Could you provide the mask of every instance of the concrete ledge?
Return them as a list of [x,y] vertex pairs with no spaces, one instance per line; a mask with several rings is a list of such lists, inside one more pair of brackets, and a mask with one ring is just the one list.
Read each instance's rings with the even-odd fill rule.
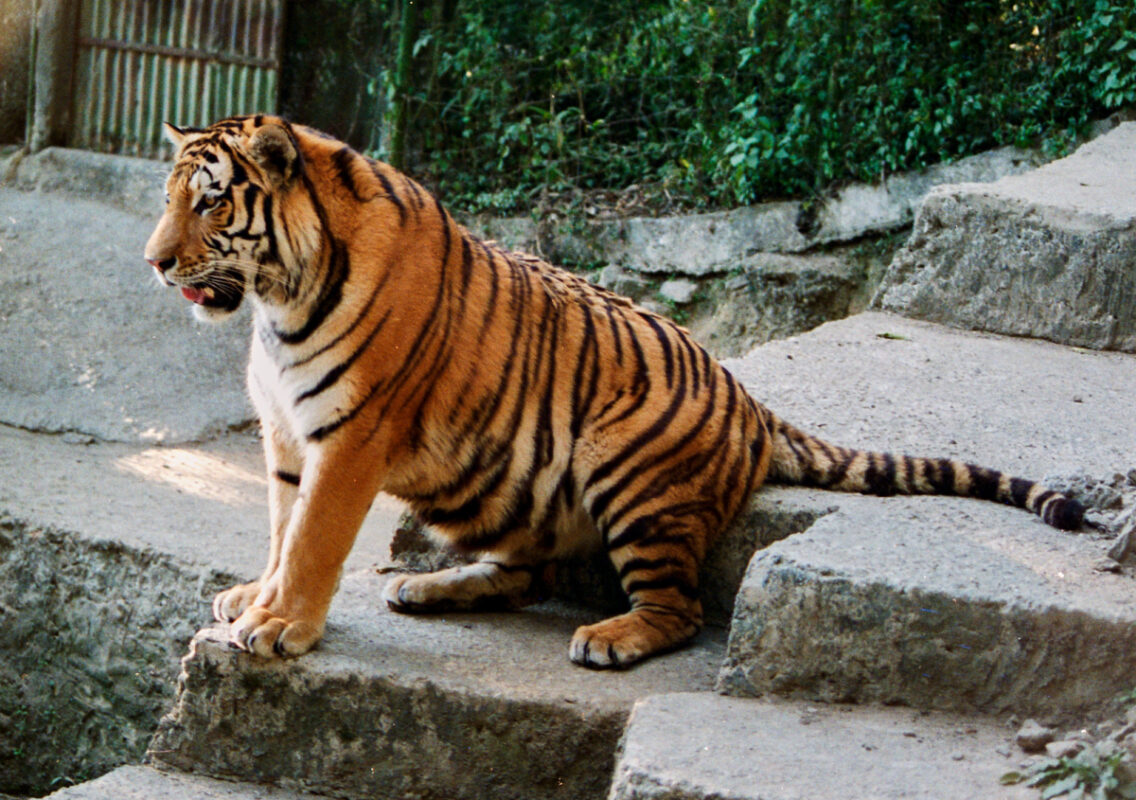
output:
[[267,662],[229,649],[222,626],[199,632],[183,665],[177,704],[163,722],[150,748],[150,758],[172,767],[259,782],[294,780],[315,791],[360,798],[601,798],[608,789],[616,745],[633,702],[646,695],[679,690],[709,690],[722,653],[721,636],[704,633],[695,646],[623,673],[588,672],[567,662],[567,644],[576,625],[596,618],[547,604],[514,614],[453,614],[407,618],[385,610],[380,599],[381,577],[359,572],[346,578],[332,607],[328,633],[318,651],[296,660]]
[[35,154],[15,156],[5,168],[0,168],[0,180],[19,189],[62,193],[97,201],[131,213],[157,218],[163,209],[165,184],[172,165],[168,162],[56,147],[49,147]]
[[1011,732],[989,720],[924,714],[904,710],[842,706],[823,707],[719,697],[705,694],[676,694],[648,698],[637,703],[622,743],[610,800],[799,800],[803,798],[837,798],[855,800],[1034,800],[1037,790],[1021,786],[1000,786],[998,778],[1016,766],[1008,757]]
[[719,689],[738,695],[773,693],[819,701],[900,703],[918,708],[1062,717],[1091,713],[1132,685],[1131,654],[1136,651],[1136,580],[1130,575],[1094,571],[1104,553],[1092,536],[1057,531],[1016,509],[955,498],[847,498],[838,511],[823,518],[803,534],[775,544],[755,556],[739,592]]
[[49,800],[155,800],[160,797],[172,800],[319,800],[317,795],[260,785],[222,781],[201,776],[163,771],[144,766],[124,766],[93,781],[58,791],[48,796]]
[[1128,122],[1077,150],[1073,155],[1028,173],[985,184],[963,184],[941,187],[930,194],[919,211],[911,240],[895,258],[873,302],[880,308],[909,316],[979,330],[1045,338],[1059,343],[1136,352],[1136,123]]

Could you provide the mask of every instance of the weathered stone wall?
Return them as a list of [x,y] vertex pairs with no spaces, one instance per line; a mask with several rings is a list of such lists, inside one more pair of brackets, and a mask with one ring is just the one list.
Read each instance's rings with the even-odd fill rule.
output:
[[160,717],[172,702],[179,661],[214,591],[232,580],[187,573],[167,557],[135,551],[116,543],[90,544],[56,531],[32,527],[13,517],[0,517],[0,793],[41,794],[58,785],[94,777],[118,765],[140,760]]

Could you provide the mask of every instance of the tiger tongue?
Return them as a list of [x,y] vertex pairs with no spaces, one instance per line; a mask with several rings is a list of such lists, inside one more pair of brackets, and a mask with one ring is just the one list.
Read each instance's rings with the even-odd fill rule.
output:
[[202,288],[186,287],[181,287],[181,292],[185,298],[195,303],[200,304],[204,303],[207,298],[206,290]]

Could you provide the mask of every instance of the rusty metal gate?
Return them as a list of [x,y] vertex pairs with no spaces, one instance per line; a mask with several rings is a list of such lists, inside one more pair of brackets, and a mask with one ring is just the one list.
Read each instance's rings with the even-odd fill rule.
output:
[[72,147],[157,158],[170,152],[161,128],[163,120],[182,126],[203,126],[219,118],[235,114],[276,111],[284,23],[284,0],[82,0],[78,18],[69,143]]

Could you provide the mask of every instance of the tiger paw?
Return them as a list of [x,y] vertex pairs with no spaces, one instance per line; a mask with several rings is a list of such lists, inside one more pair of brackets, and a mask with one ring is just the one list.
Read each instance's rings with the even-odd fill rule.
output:
[[217,594],[213,600],[212,611],[214,619],[219,622],[233,622],[254,602],[260,591],[261,585],[259,581],[238,585]]
[[254,606],[245,610],[230,628],[230,642],[238,648],[262,657],[285,656],[298,656],[312,649],[322,636],[323,623],[304,620],[290,620],[273,614],[267,607]]
[[382,596],[391,610],[401,613],[424,613],[452,609],[455,604],[447,591],[444,579],[440,581],[435,578],[435,573],[421,575],[395,575],[383,587]]
[[650,614],[651,619],[647,620],[648,613],[637,610],[594,624],[579,627],[570,642],[569,657],[574,663],[594,669],[615,669],[624,668],[655,654],[673,649],[685,643],[697,632],[699,626],[679,616]]
[[535,600],[530,591],[534,584],[534,574],[544,568],[508,567],[492,562],[478,562],[432,573],[413,575],[397,575],[391,578],[383,588],[383,597],[391,610],[402,613],[425,613],[456,610],[507,610],[519,608]]

